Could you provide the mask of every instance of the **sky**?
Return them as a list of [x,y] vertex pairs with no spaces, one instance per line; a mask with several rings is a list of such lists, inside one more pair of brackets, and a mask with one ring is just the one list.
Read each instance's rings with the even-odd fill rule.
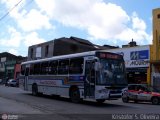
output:
[[120,47],[125,44],[128,44],[132,39],[137,42],[138,45],[145,45],[152,44],[152,10],[160,7],[160,0],[0,0],[0,52],[9,52],[16,55],[27,56],[28,54],[28,47],[32,45],[52,40],[63,37],[68,37],[72,36],[81,38],[86,39],[90,41],[95,44],[102,45],[106,44],[107,45],[119,46]]

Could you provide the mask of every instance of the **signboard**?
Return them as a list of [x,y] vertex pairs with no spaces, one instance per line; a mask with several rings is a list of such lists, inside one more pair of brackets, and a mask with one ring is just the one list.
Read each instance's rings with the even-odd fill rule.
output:
[[100,52],[98,52],[97,55],[99,58],[106,59],[122,59],[122,56],[120,55],[108,53]]
[[0,62],[6,62],[6,57],[4,57],[0,59],[2,60]]
[[130,54],[130,59],[133,60],[138,60],[149,59],[149,50],[143,50],[139,51],[131,51]]
[[122,48],[107,50],[105,51],[117,53],[122,55],[124,59],[126,68],[130,68],[145,67],[149,67],[150,57],[150,49],[149,45],[145,45],[147,46],[141,46],[126,48]]

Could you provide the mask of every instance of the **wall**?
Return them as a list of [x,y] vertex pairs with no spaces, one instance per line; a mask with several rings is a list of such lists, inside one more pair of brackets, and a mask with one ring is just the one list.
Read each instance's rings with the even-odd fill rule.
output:
[[153,45],[151,47],[151,65],[150,76],[152,77],[150,77],[152,85],[155,86],[160,87],[160,8],[156,9],[155,8],[152,12],[153,18]]
[[15,66],[14,75],[14,79],[18,78],[19,75],[21,71],[21,64],[16,64]]
[[160,51],[160,18],[158,18],[158,15],[160,15],[160,8],[156,9],[154,9],[152,13],[153,15],[153,46],[152,47],[153,51],[152,49],[153,55],[151,59],[154,60],[160,60],[160,53],[159,55]]

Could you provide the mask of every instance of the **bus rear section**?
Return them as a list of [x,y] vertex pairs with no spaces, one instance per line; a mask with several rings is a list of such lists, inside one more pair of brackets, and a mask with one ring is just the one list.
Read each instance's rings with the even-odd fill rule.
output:
[[37,95],[39,93],[50,95],[56,95],[68,97],[74,102],[78,102],[83,99],[90,99],[95,100],[98,102],[103,102],[106,100],[110,100],[117,99],[121,97],[121,91],[127,84],[125,76],[125,69],[123,57],[120,55],[112,53],[96,51],[80,53],[75,54],[55,57],[50,58],[46,59],[30,61],[23,63],[22,64],[21,74],[20,79],[20,87],[25,90],[31,91],[33,95]]

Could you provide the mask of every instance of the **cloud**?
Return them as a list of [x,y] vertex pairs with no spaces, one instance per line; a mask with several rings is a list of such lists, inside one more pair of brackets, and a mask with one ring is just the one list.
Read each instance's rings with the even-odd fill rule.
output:
[[27,13],[27,14],[22,17],[24,18],[20,18],[18,23],[19,25],[23,30],[24,31],[32,31],[39,30],[44,28],[45,29],[51,29],[52,27],[52,26],[49,22],[49,18],[45,15],[44,15],[37,10],[33,9],[28,12],[30,13]]
[[[53,17],[51,16],[53,16],[53,12],[55,7],[55,0],[44,0],[38,1],[40,0],[34,0],[39,8],[40,8],[40,10],[42,13],[45,12],[47,16]],[[62,5],[63,5],[63,4],[62,3]]]
[[24,38],[24,44],[27,46],[29,46],[41,43],[46,42],[44,39],[40,38],[36,32],[34,32],[27,34]]
[[[21,3],[18,7],[11,12],[10,16],[15,19],[18,26],[25,32],[36,32],[39,30],[43,30],[45,29],[50,30],[54,28],[53,21],[60,23],[66,27],[71,27],[79,29],[84,31],[88,36],[88,38],[92,38],[94,40],[98,41],[99,43],[103,40],[109,43],[114,42],[112,43],[117,44],[120,42],[130,42],[132,38],[139,44],[147,44],[146,41],[151,44],[151,34],[148,34],[146,31],[147,26],[144,20],[140,18],[135,11],[132,15],[128,15],[122,7],[112,3],[106,2],[103,0],[75,0],[77,1],[69,0],[34,0],[35,5],[34,9],[21,9],[24,7],[20,7],[28,3],[26,1]],[[1,1],[8,6],[13,6],[13,0],[12,3],[7,1],[3,0]],[[37,36],[38,41],[44,41],[43,39],[39,38],[37,33],[32,36]],[[29,45],[30,42],[26,42],[29,40],[25,40],[26,45]],[[29,37],[30,35],[26,35]]]
[[132,19],[132,24],[133,22],[132,27],[133,29],[142,30],[146,30],[146,25],[144,21],[142,19],[138,18],[138,16],[136,12],[133,12]]
[[[23,49],[25,47],[27,49],[26,47],[36,44],[42,43],[47,41],[45,41],[45,40],[39,37],[38,33],[34,32],[28,33],[23,34],[19,32],[14,28],[12,27],[8,27],[8,34],[7,38],[0,39],[0,46],[3,46],[3,49],[9,49],[8,51],[14,54],[18,55],[18,48],[19,48]],[[26,45],[23,47],[22,46],[22,45]],[[22,51],[26,51],[28,50],[24,50]]]
[[0,41],[0,45],[6,46],[9,47],[19,47],[22,39],[22,37],[21,33],[16,30],[16,29],[12,27],[8,27],[8,35],[10,35],[5,37],[7,38],[0,39],[1,43]]
[[[28,11],[25,8],[24,10],[25,6],[26,3],[22,1],[16,8],[11,11],[9,15],[13,18],[14,18],[15,21],[20,28],[25,32],[31,32],[36,30],[47,29],[54,29],[54,26],[50,23],[50,19],[49,17],[38,10],[36,9],[32,9]],[[2,3],[6,4],[6,7],[9,9],[14,8],[12,7],[20,1],[15,0],[14,2],[6,1],[3,0]]]
[[118,43],[119,41],[124,42],[130,42],[132,38],[140,44],[146,44],[146,41],[150,43],[151,42],[150,37],[151,39],[151,35],[146,32],[146,28],[147,28],[146,24],[143,19],[139,18],[137,13],[135,11],[130,17],[123,8],[115,4],[111,3],[107,3],[102,0],[75,0],[77,1],[69,0],[46,0],[49,2],[53,5],[53,8],[50,4],[48,8],[48,6],[44,5],[49,3],[44,3],[38,0],[35,0],[35,1],[39,8],[41,10],[52,19],[56,20],[57,21],[67,27],[72,27],[86,31],[90,39],[91,38],[92,38],[96,40],[106,40],[106,42],[109,42],[114,41],[114,43]]
[[9,49],[8,52],[15,55],[18,55],[18,51],[15,49]]
[[146,31],[147,25],[146,27],[146,23],[143,20],[139,18],[136,12],[133,12],[133,14],[131,18],[132,23],[131,21],[132,27],[130,28],[128,27],[121,31],[121,33],[115,36],[115,39],[118,39],[124,41],[131,41],[131,39],[133,39],[138,42],[138,44],[142,45],[145,44],[151,44],[152,40],[152,34],[148,34]]
[[[0,3],[5,4],[7,8],[11,9],[12,8],[16,5],[18,6],[15,7],[20,8],[20,6],[25,4],[27,2],[25,0],[19,1],[21,0],[6,0],[8,1],[4,0],[1,0]],[[19,4],[17,5],[17,3],[21,3]]]

